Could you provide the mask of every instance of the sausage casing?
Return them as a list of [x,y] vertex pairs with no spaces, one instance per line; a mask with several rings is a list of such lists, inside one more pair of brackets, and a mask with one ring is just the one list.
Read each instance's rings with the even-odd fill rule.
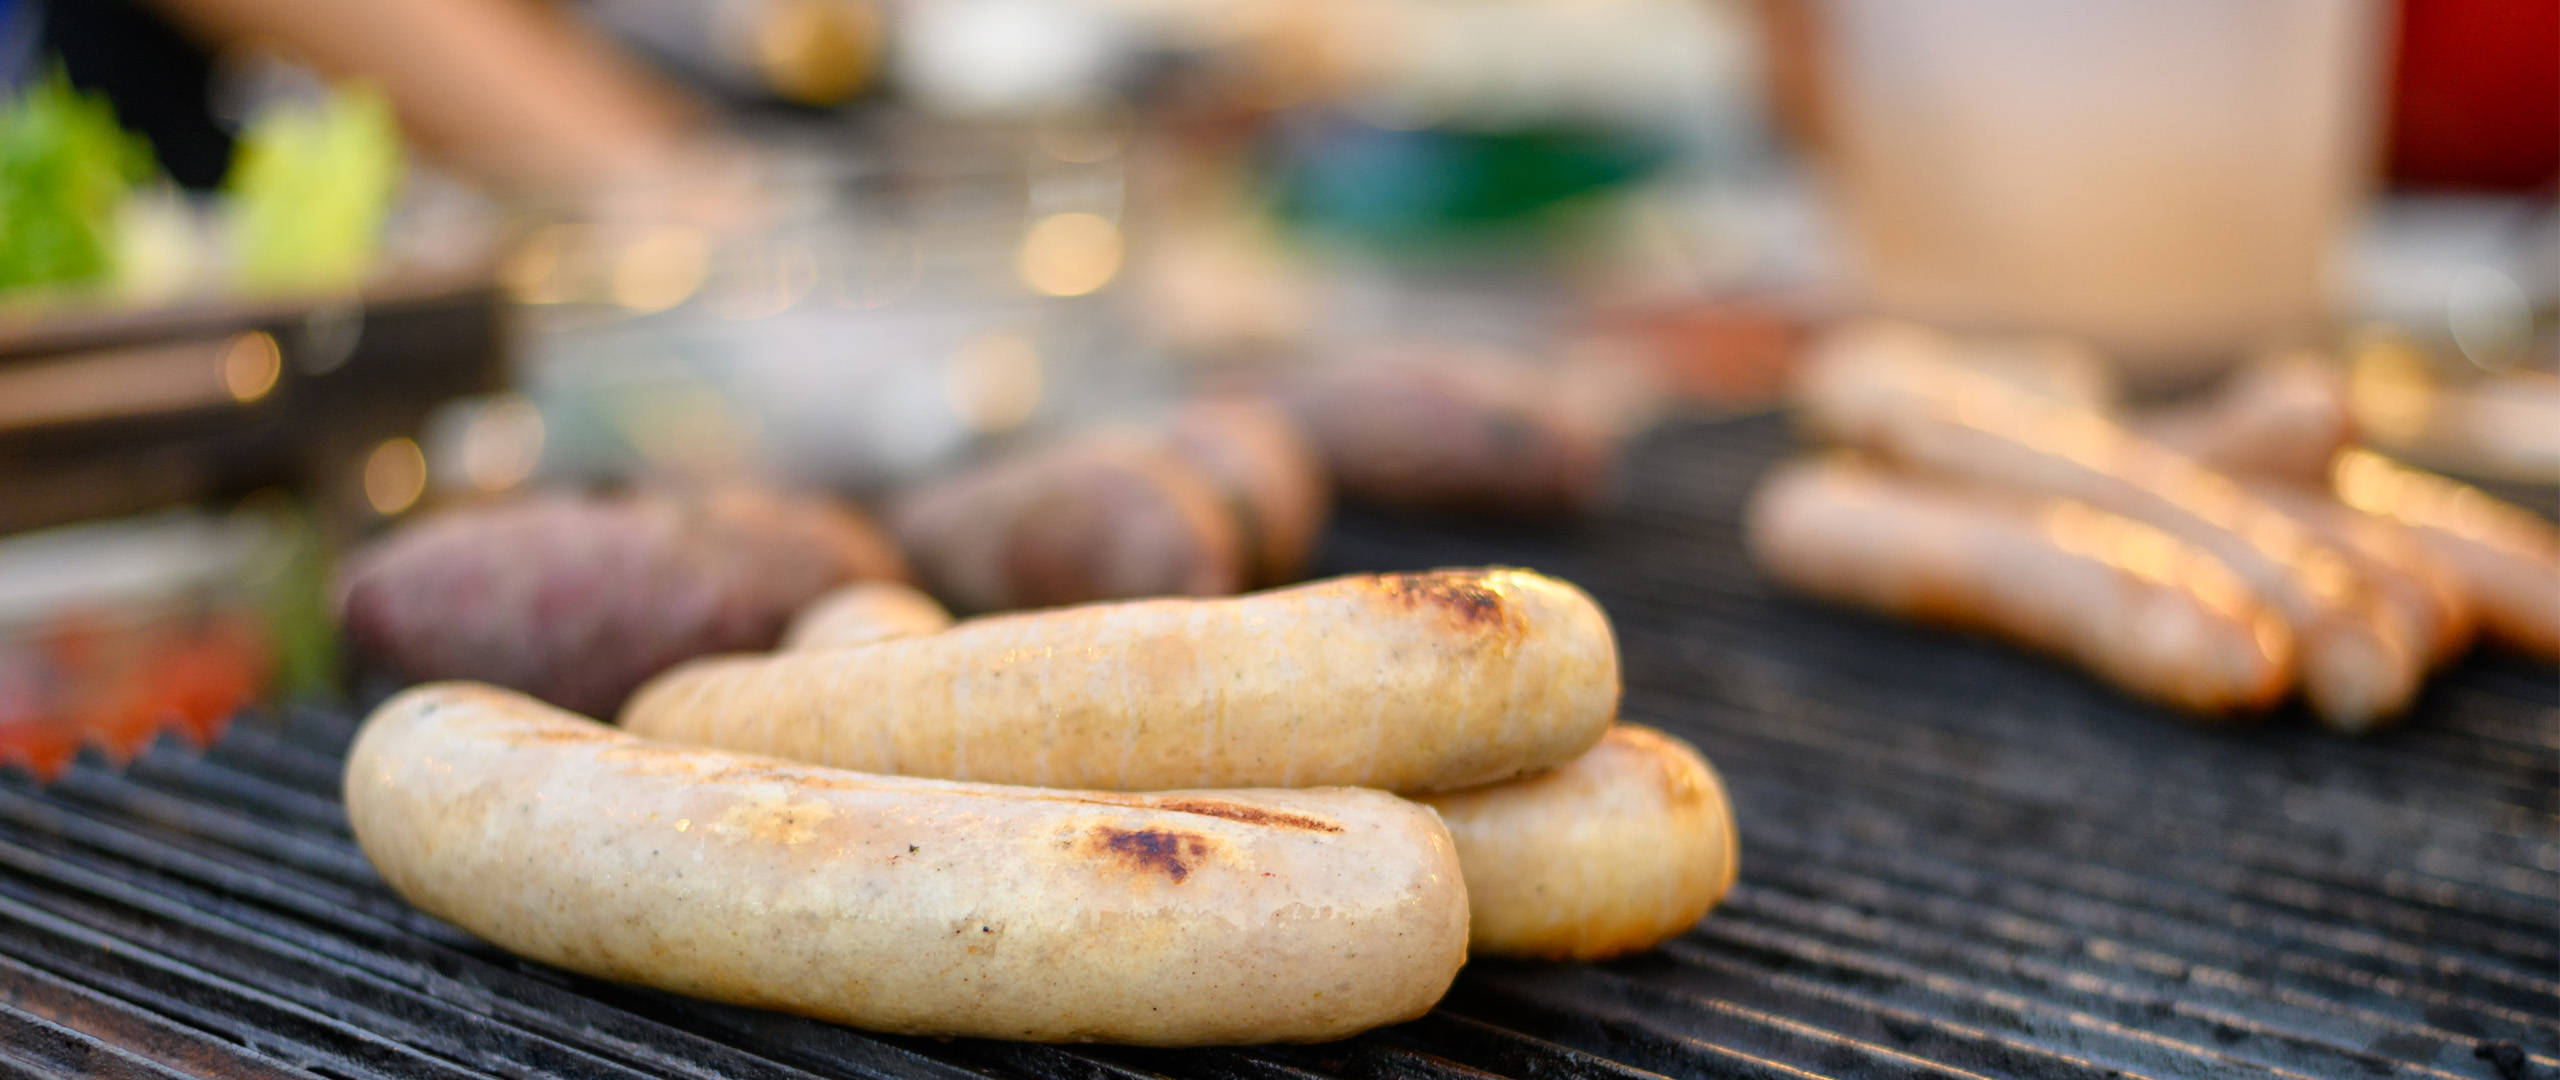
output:
[[1332,491],[1323,460],[1289,411],[1269,399],[1238,395],[1201,397],[1182,406],[1168,422],[1164,435],[1168,447],[1212,482],[1237,522],[1250,583],[1258,587],[1275,586],[1297,580],[1330,515]]
[[2560,529],[2524,508],[2501,502],[2472,487],[2404,465],[2363,449],[2341,453],[2333,471],[2335,491],[2348,506],[2402,524],[2460,577],[2478,612],[2485,636],[2506,649],[2560,664]]
[[1988,633],[2073,660],[2127,691],[2201,714],[2255,711],[2280,701],[2293,679],[2293,640],[2284,621],[2210,554],[2145,526],[2065,500],[2022,501],[1944,490],[1847,462],[1782,466],[1760,486],[1746,515],[1754,560],[1777,581],[1825,599]]
[[2234,375],[2220,393],[2205,401],[2136,416],[2131,424],[2145,436],[2221,472],[2237,476],[2272,478],[2298,483],[2322,480],[2336,454],[2354,440],[2356,431],[2345,378],[2337,368],[2316,352],[2294,351],[2262,357]]
[[2209,551],[2282,613],[2294,630],[2301,691],[2316,715],[2333,729],[2359,734],[2397,719],[2418,693],[2428,658],[2403,614],[2393,611],[2352,557],[2319,539],[2313,529],[2225,477],[2094,412],[2040,400],[2004,383],[1948,365],[1924,351],[1862,350],[1853,339],[1814,357],[1807,365],[1800,418],[1817,433],[1875,453],[1906,469],[1979,486],[2071,500],[2148,525]]
[[594,976],[892,1032],[1159,1045],[1327,1040],[1422,1014],[1441,996],[1464,958],[1468,907],[1449,837],[1431,811],[1374,790],[1179,792],[1137,796],[886,778],[649,742],[493,687],[448,682],[415,688],[381,706],[362,729],[349,758],[345,795],[356,838],[388,883],[417,906],[520,955]]
[[1617,723],[1595,748],[1563,767],[1505,784],[1421,798],[1438,811],[1457,845],[1471,904],[1471,947],[1477,954],[1561,960],[1594,960],[1640,951],[1685,931],[1725,896],[1737,874],[1739,843],[1729,800],[1716,772],[1691,746],[1651,728]]
[[826,649],[939,632],[953,624],[952,616],[933,599],[912,587],[898,582],[874,581],[843,586],[818,598],[794,616],[778,648],[785,650]]
[[1337,489],[1347,499],[1396,510],[1469,513],[1535,519],[1588,512],[1609,498],[1623,438],[1612,386],[1586,372],[1546,369],[1464,349],[1393,350],[1319,373],[1290,394],[1291,405],[1323,457]]
[[1212,478],[1157,441],[1128,433],[1105,432],[992,462],[908,494],[891,511],[889,524],[914,562],[918,582],[956,611],[983,612],[1157,595],[1227,595],[1242,589],[1246,576],[1243,542],[1233,515]]
[[[1641,951],[1683,931],[1719,902],[1734,880],[1738,851],[1730,803],[1713,768],[1688,745],[1652,729],[1623,723],[1610,726],[1600,743],[1564,766],[1500,784],[1416,798],[1438,810],[1458,847],[1469,895],[1472,952],[1488,955],[1587,960]],[[868,582],[842,590],[805,613],[802,622],[828,632],[803,638],[795,625],[792,648],[827,648],[826,640],[868,642],[934,631],[932,602],[901,586]]]
[[668,672],[639,693],[621,717],[625,727],[652,738],[759,753],[868,772],[1032,785],[1138,791],[1191,787],[1369,786],[1404,792],[1447,790],[1500,781],[1565,763],[1597,742],[1615,713],[1620,690],[1615,642],[1605,615],[1579,588],[1524,570],[1492,569],[1353,576],[1242,597],[1132,601],[974,619],[937,634],[828,651],[703,660]]

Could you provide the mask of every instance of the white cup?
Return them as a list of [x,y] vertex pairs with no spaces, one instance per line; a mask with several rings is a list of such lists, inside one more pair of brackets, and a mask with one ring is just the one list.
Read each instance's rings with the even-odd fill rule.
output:
[[2328,314],[2334,253],[2372,178],[2389,8],[2378,0],[1824,0],[1820,65],[1831,180],[1864,300],[1880,311],[1960,328],[2078,334],[2112,355],[2131,383],[2159,387],[2197,381],[2253,350],[2317,335]]

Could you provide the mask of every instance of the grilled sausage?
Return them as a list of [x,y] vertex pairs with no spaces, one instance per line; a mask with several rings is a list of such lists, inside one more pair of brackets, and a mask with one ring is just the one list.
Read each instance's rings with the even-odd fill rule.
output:
[[1462,350],[1387,353],[1320,373],[1295,389],[1289,403],[1326,461],[1336,486],[1348,498],[1384,508],[1534,518],[1587,512],[1607,499],[1625,435],[1614,386],[1576,369],[1546,370]]
[[1242,589],[1246,571],[1238,528],[1216,486],[1196,468],[1150,438],[1102,433],[992,463],[928,487],[903,499],[890,513],[891,524],[926,589],[957,611],[980,612],[1161,595],[1227,595]]
[[[1735,876],[1737,845],[1728,801],[1716,773],[1691,747],[1649,728],[1616,723],[1592,749],[1559,768],[1483,788],[1418,798],[1438,811],[1457,842],[1471,909],[1470,951],[1490,955],[1560,959],[1597,959],[1646,949],[1684,930],[1720,901]],[[859,643],[934,632],[930,619],[914,618],[903,608],[833,604],[829,624],[840,642]],[[885,595],[896,586],[855,586],[840,596]],[[798,648],[828,648],[827,640],[803,641]]]
[[2049,402],[2104,412],[2114,408],[2118,392],[2116,380],[2104,357],[2082,341],[2059,335],[1960,335],[1901,319],[1869,318],[1842,323],[1824,332],[1819,341],[1814,363],[1838,363],[1844,358],[1925,356],[1929,361],[2000,381],[2018,391]]
[[2052,402],[1913,350],[1863,350],[1843,345],[1820,353],[1806,367],[1800,418],[1817,433],[1876,453],[1907,469],[1973,484],[2077,501],[2109,513],[2145,523],[2213,553],[2286,616],[2298,646],[2300,686],[2314,713],[2335,730],[2359,733],[2396,719],[2415,697],[2427,662],[2426,650],[2349,555],[2319,539],[2316,530],[2222,476],[2093,412]]
[[2148,527],[2068,501],[2007,500],[1948,491],[1836,460],[1783,467],[1764,481],[1746,512],[1748,539],[1756,562],[1777,581],[1821,598],[1986,633],[2069,659],[2131,693],[2206,716],[2265,709],[2282,699],[2292,682],[2292,639],[2286,623],[2213,555]]
[[2253,494],[2280,508],[2354,563],[2361,575],[2372,585],[2380,606],[2402,626],[2430,668],[2439,668],[2458,660],[2476,639],[2479,609],[2458,570],[2408,525],[2347,506],[2322,489],[2262,480],[2248,485]]
[[2479,612],[2484,635],[2503,648],[2560,664],[2560,528],[2524,509],[2498,501],[2479,490],[2387,459],[2370,451],[2352,450],[2340,455],[2332,473],[2335,490],[2345,504],[2406,526],[2460,576]]
[[1692,747],[1648,727],[1617,723],[1593,749],[1563,767],[1508,783],[1420,798],[1438,811],[1456,843],[1471,906],[1470,948],[1477,954],[1561,960],[1597,960],[1647,949],[1686,930],[1724,897],[1738,871],[1738,842],[1729,801],[1717,774]]
[[349,755],[345,799],[357,840],[391,887],[418,906],[517,954],[589,975],[897,1033],[1169,1045],[1328,1040],[1423,1014],[1443,993],[1463,960],[1469,915],[1449,835],[1427,808],[1365,790],[1179,792],[1134,796],[879,777],[650,742],[481,684],[431,684],[394,697],[368,720]]
[[1137,601],[973,619],[938,634],[821,652],[707,659],[667,673],[635,696],[621,722],[640,734],[880,773],[1117,790],[1346,784],[1413,792],[1477,786],[1565,763],[1596,742],[1614,715],[1620,690],[1615,645],[1605,614],[1578,588],[1528,571],[1497,569],[1348,577],[1236,598]]
[[1330,514],[1331,491],[1322,460],[1290,414],[1271,400],[1249,396],[1214,396],[1195,399],[1176,411],[1165,429],[1168,446],[1213,483],[1237,524],[1251,586],[1271,587],[1297,580]]
[[2219,394],[2195,404],[2137,417],[2132,425],[2144,435],[2224,473],[2315,483],[2324,479],[2334,456],[2354,439],[2355,427],[2344,376],[2315,352],[2286,352],[2264,358],[2239,371]]

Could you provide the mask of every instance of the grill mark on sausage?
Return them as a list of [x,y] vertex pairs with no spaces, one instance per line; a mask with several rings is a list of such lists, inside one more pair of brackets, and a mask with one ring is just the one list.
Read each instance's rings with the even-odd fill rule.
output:
[[1212,846],[1208,838],[1194,833],[1158,828],[1123,829],[1108,825],[1094,827],[1089,834],[1094,853],[1142,872],[1161,872],[1178,885],[1188,877],[1193,868],[1209,856]]
[[1158,800],[1148,805],[1156,809],[1221,818],[1246,824],[1331,833],[1344,832],[1342,825],[1319,818],[1272,809],[1204,799],[1176,798]]
[[1410,609],[1434,608],[1463,625],[1480,628],[1495,628],[1512,621],[1517,615],[1500,590],[1486,583],[1487,573],[1476,570],[1465,570],[1383,575],[1377,585],[1386,597]]

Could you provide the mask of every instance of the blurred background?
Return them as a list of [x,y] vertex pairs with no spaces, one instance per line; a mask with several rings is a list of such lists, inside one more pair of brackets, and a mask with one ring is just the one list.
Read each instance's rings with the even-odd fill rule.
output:
[[1621,372],[1621,411],[1726,415],[1774,407],[1802,342],[1835,319],[1888,314],[1965,332],[2068,334],[2136,401],[2177,401],[2273,348],[2312,346],[2335,368],[2369,442],[2461,476],[2534,486],[2560,478],[2560,3],[2553,0],[1926,0],[0,0],[0,667],[0,724],[27,738],[74,699],[88,718],[26,761],[143,736],[173,715],[208,726],[261,687],[326,694],[339,678],[325,585],[336,554],[407,515],[527,489],[745,477],[874,504],[973,462],[1099,425],[1147,422],[1199,388],[1274,385],[1399,344],[1498,352],[1537,368]]

